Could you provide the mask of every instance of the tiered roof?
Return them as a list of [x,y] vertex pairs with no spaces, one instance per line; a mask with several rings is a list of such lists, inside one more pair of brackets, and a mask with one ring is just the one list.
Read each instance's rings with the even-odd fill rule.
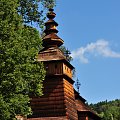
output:
[[54,19],[56,15],[53,11],[55,11],[53,9],[49,9],[49,13],[48,11],[47,16],[49,20],[45,23],[45,27],[46,27],[44,32],[45,32],[46,35],[44,36],[43,41],[43,46],[46,48],[52,46],[57,46],[58,47],[62,45],[64,41],[59,37],[57,36],[58,30],[56,28],[58,25],[59,24],[55,22]]

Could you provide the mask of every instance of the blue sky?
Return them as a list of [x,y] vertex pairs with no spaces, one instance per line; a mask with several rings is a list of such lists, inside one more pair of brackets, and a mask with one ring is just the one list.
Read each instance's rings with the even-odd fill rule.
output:
[[80,95],[86,99],[88,103],[96,103],[100,101],[108,100],[120,99],[120,0],[65,0],[57,0],[57,4],[55,8],[55,11],[57,15],[55,19],[58,24],[59,24],[58,28],[59,32],[58,35],[64,40],[64,44],[67,48],[71,50],[73,58],[72,64],[76,69],[76,78],[73,79],[75,80],[78,78],[81,84],[80,89]]

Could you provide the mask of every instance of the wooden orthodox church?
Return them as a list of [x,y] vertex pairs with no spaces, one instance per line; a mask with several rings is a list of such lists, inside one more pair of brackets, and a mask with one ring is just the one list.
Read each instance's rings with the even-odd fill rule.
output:
[[50,9],[47,15],[48,19],[49,19],[45,24],[46,28],[44,32],[45,32],[45,36],[43,39],[43,47],[44,47],[39,53],[38,57],[38,61],[42,61],[44,64],[47,73],[43,84],[44,86],[43,93],[44,95],[40,97],[32,97],[31,100],[31,106],[33,111],[33,115],[26,119],[29,120],[100,120],[100,117],[88,107],[85,103],[85,99],[80,96],[78,92],[74,90],[73,85],[74,82],[72,78],[72,71],[74,68],[67,60],[63,53],[59,48],[63,43],[64,42],[61,38],[57,36],[58,30],[55,28],[59,25],[54,21],[54,19],[56,15],[53,11],[53,9]]

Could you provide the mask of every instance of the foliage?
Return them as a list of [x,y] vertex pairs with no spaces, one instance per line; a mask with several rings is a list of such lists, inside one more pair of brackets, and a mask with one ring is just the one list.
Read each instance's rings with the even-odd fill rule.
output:
[[35,29],[34,28],[23,25],[22,21],[23,21],[19,14],[18,14],[16,9],[19,5],[17,1],[18,0],[0,0],[0,71],[1,69],[0,76],[0,119],[3,120],[10,120],[14,119],[16,115],[28,115],[32,113],[31,109],[29,106],[29,99],[30,101],[29,95],[33,94],[36,95],[42,95],[42,90],[43,86],[42,85],[42,80],[43,82],[45,76],[45,72],[43,66],[43,64],[36,61],[36,57],[40,48],[41,48],[41,40],[39,34],[39,32]]
[[120,120],[120,99],[118,99],[111,101],[107,102],[107,99],[106,101],[100,102],[96,104],[90,104],[90,108],[91,107],[96,111],[97,111],[100,116],[101,116],[102,120]]
[[[19,8],[18,6],[17,9],[18,13],[22,16],[24,23],[30,23],[34,22],[39,24],[41,26],[42,23],[43,25],[44,18],[45,18],[43,14],[44,11],[42,10],[45,10],[47,8],[53,8],[55,5],[55,0],[18,0],[19,4]],[[39,6],[41,6],[41,10],[40,8]]]
[[70,62],[74,59],[69,55],[71,54],[70,50],[68,50],[65,46],[61,46],[60,48],[63,53],[65,56],[68,62]]
[[42,4],[45,8],[53,8],[56,4],[56,0],[41,0]]

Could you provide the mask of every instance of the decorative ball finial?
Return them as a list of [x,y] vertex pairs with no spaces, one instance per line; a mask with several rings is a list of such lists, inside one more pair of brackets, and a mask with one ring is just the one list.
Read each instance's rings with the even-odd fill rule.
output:
[[48,10],[53,12],[55,10],[52,8],[48,8],[50,9]]
[[53,11],[55,10],[52,8],[50,8],[48,14],[47,12],[47,17],[50,19],[54,19],[56,15]]

